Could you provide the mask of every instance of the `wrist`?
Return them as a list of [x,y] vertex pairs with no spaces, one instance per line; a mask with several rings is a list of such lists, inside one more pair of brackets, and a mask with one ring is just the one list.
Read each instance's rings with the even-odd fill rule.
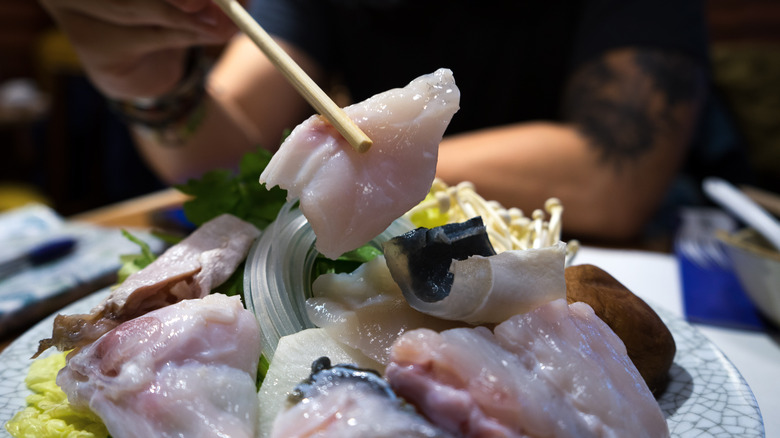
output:
[[205,58],[199,48],[193,48],[188,52],[183,76],[174,88],[164,95],[153,98],[122,99],[118,100],[110,99],[109,105],[116,115],[131,126],[139,129],[141,133],[152,136],[164,145],[179,145],[184,143],[195,131],[200,124],[205,114],[204,102],[205,98],[205,84],[207,69]]

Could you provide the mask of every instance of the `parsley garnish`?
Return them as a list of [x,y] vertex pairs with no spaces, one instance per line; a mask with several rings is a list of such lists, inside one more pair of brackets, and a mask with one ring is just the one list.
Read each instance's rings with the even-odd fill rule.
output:
[[253,224],[262,230],[273,221],[286,201],[286,191],[276,187],[268,190],[265,185],[259,183],[259,177],[273,155],[265,149],[259,149],[253,153],[247,153],[241,160],[238,172],[222,169],[214,170],[205,174],[199,179],[191,179],[186,183],[175,186],[178,190],[194,197],[184,203],[183,207],[186,218],[198,226],[223,213],[228,213]]

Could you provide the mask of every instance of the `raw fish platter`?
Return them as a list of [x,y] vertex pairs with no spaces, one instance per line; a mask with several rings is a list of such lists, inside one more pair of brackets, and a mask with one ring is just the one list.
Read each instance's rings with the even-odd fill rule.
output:
[[26,382],[31,394],[23,407],[3,426],[14,437],[437,437],[672,437],[660,399],[669,388],[677,345],[663,318],[610,274],[595,265],[573,265],[579,243],[561,241],[564,206],[553,197],[530,216],[479,197],[478,189],[467,181],[452,187],[435,178],[439,143],[459,105],[460,94],[450,70],[441,69],[413,80],[406,87],[388,90],[344,110],[374,142],[367,152],[356,152],[323,117],[315,115],[295,128],[274,155],[264,152],[245,157],[238,180],[253,194],[222,211],[199,196],[197,183],[181,189],[196,196],[184,209],[197,229],[158,255],[139,244],[140,254],[129,260],[118,283],[84,313],[62,313],[53,318],[30,363]]

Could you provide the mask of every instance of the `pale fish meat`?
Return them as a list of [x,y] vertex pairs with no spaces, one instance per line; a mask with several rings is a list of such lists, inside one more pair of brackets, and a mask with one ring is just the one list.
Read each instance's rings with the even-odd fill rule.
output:
[[433,425],[395,395],[386,382],[375,372],[346,365],[332,365],[326,356],[313,363],[311,376],[295,388],[290,397],[292,405],[275,417],[271,438],[301,438],[308,437],[329,438],[393,438],[398,437],[421,438],[444,438],[453,436]]
[[436,302],[410,301],[411,306],[422,312],[441,318],[462,321],[476,325],[488,323],[501,323],[513,315],[525,313],[552,300],[566,298],[566,288],[564,275],[565,259],[565,244],[561,241],[556,245],[543,248],[533,248],[521,250],[508,250],[493,256],[472,256],[465,260],[453,260],[449,271],[453,273],[453,284],[448,296]]
[[663,437],[669,437],[668,427],[659,406],[628,356],[624,344],[595,314],[589,305],[579,302],[569,305],[563,299],[550,302],[528,313],[514,316],[491,331],[485,327],[453,329],[439,333],[425,329],[406,332],[394,345],[386,376],[397,394],[414,404],[435,424],[452,433],[467,437]]
[[185,299],[200,298],[210,293],[212,289],[226,281],[245,258],[250,246],[261,232],[253,225],[229,214],[223,214],[205,223],[182,241],[168,249],[150,265],[131,275],[104,300],[87,314],[59,315],[55,318],[52,338],[41,340],[36,356],[52,346],[65,350],[80,347],[91,342],[121,323],[151,311]]
[[386,264],[384,256],[378,256],[373,260],[362,265],[352,273],[332,274],[324,274],[317,277],[312,286],[313,297],[306,300],[307,315],[313,324],[326,330],[329,335],[338,341],[361,352],[384,366],[388,363],[392,346],[397,337],[409,330],[425,327],[439,331],[465,325],[458,322],[444,320],[424,314],[410,307],[398,286],[391,277]]
[[244,309],[239,297],[212,294],[200,299],[186,300],[151,312],[120,325],[69,357],[67,365],[58,375],[57,383],[65,392],[71,405],[90,409],[102,419],[113,437],[255,437],[257,424],[258,404],[255,388],[257,367],[260,354],[260,330],[254,314]]
[[383,247],[388,267],[393,279],[400,287],[409,304],[416,310],[439,318],[460,321],[475,325],[502,322],[516,314],[524,313],[550,301],[566,297],[565,266],[566,244],[561,242],[547,247],[505,251],[497,255],[490,243],[486,230],[479,216],[465,222],[449,224],[431,229],[419,228],[384,242]]
[[373,145],[367,152],[359,153],[322,117],[315,115],[296,127],[283,143],[259,178],[268,187],[278,186],[288,191],[288,199],[299,198],[301,210],[310,223],[316,237],[316,250],[330,258],[335,258],[368,242],[382,232],[396,219],[424,199],[434,179],[439,145],[453,115],[459,108],[460,93],[449,69],[439,69],[433,73],[419,77],[403,88],[389,90],[345,108],[345,113],[373,140]]

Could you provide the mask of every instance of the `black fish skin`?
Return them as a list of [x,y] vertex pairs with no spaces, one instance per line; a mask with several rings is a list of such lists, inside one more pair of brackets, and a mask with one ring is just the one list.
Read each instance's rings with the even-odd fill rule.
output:
[[[298,431],[302,422],[311,421],[317,424],[316,433],[305,433],[297,436],[308,436],[349,438],[378,437],[443,438],[456,438],[420,414],[416,407],[397,395],[386,380],[376,371],[355,366],[351,364],[340,364],[332,365],[329,357],[323,356],[313,362],[310,376],[296,386],[288,398],[288,410],[278,414],[282,416],[293,415],[282,419],[278,426],[276,422],[271,436],[291,436],[290,425]],[[277,426],[284,431],[277,433]],[[322,416],[325,410],[329,414]],[[305,400],[309,403],[301,403]]]
[[344,380],[350,380],[360,383],[382,395],[394,400],[396,396],[388,384],[377,371],[361,368],[348,364],[331,364],[330,358],[324,356],[315,360],[312,364],[310,377],[298,384],[290,394],[287,401],[291,404],[295,404],[306,398],[313,397]]
[[464,222],[448,224],[430,229],[421,227],[394,238],[384,243],[383,247],[387,263],[394,280],[398,283],[405,295],[412,294],[420,300],[426,302],[440,301],[449,295],[454,280],[453,275],[449,270],[452,260],[464,260],[474,255],[491,256],[497,254],[489,241],[487,232],[481,217],[477,216]]

